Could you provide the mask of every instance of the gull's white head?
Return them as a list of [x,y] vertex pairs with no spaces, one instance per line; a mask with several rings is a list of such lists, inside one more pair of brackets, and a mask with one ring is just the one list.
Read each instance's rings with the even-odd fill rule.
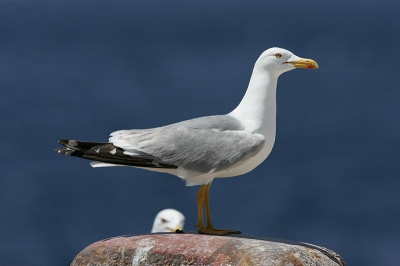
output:
[[166,232],[174,232],[178,229],[183,230],[185,219],[184,215],[180,212],[176,210],[172,209],[166,209],[161,211],[156,215],[151,232],[151,233]]
[[283,73],[292,70],[296,68],[303,68],[314,69],[318,68],[318,64],[314,60],[310,59],[301,58],[295,55],[291,52],[287,50],[277,47],[273,47],[263,52],[260,56],[256,62],[255,66],[260,67],[267,70],[272,73],[278,76]]

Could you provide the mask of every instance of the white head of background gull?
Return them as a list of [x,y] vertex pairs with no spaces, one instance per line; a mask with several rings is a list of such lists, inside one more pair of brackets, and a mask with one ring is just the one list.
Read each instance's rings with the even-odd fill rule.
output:
[[153,226],[151,232],[151,233],[170,232],[174,232],[177,230],[183,230],[185,219],[184,215],[180,212],[174,209],[164,209],[157,214],[154,220]]
[[[241,232],[233,230],[215,229],[212,224],[208,195],[211,183],[214,178],[230,177],[244,174],[252,170],[267,158],[274,144],[276,128],[276,91],[278,77],[285,72],[298,68],[317,69],[318,65],[315,61],[298,57],[289,51],[284,49],[274,47],[263,52],[255,63],[247,91],[238,106],[231,112],[225,115],[219,115],[196,118],[157,128],[122,130],[113,132],[107,143],[86,142],[66,139],[58,142],[67,147],[55,150],[63,154],[93,160],[92,167],[117,166],[129,166],[176,175],[186,181],[187,186],[202,185],[197,195],[198,213],[198,221],[197,225],[199,233],[222,235]],[[206,226],[203,222],[203,205],[206,213]]]

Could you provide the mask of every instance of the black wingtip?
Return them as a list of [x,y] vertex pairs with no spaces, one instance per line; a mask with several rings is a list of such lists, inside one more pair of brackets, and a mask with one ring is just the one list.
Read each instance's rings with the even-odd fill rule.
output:
[[67,139],[60,139],[62,140],[58,140],[59,143],[65,146],[68,144],[69,140]]
[[92,147],[94,145],[89,145],[88,147],[88,142],[84,142],[75,140],[66,139],[62,139],[57,141],[64,146],[73,150],[82,150],[82,151]]

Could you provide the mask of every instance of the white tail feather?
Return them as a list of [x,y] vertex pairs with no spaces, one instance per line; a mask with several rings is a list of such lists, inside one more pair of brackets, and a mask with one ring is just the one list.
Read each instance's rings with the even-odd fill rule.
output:
[[118,166],[122,166],[124,165],[120,165],[108,163],[96,161],[90,163],[93,168],[102,167],[107,167]]

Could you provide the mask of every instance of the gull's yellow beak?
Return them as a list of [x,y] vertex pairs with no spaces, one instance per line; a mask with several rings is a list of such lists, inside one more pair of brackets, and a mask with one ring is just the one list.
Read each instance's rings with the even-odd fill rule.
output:
[[290,62],[289,63],[293,64],[296,68],[300,68],[317,69],[318,67],[318,63],[311,59],[300,58],[300,60],[298,60]]
[[180,226],[176,226],[175,228],[166,227],[166,229],[172,232],[176,232],[176,230],[178,230],[182,231],[183,230]]
[[176,230],[173,230],[173,232],[178,233],[184,233],[184,232],[180,226],[178,226],[174,229]]

